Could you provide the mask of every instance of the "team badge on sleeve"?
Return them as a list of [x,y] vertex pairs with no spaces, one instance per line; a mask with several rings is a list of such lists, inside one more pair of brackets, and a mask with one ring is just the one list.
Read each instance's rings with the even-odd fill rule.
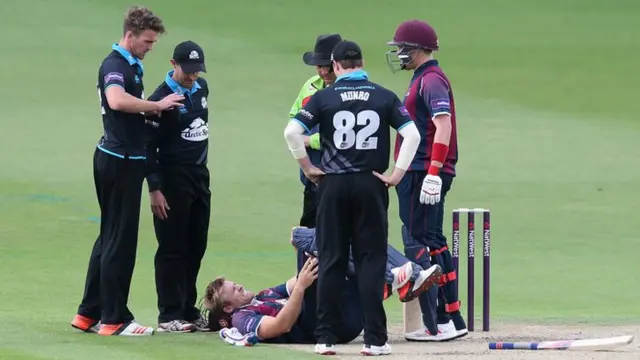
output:
[[124,78],[123,74],[116,72],[111,72],[104,76],[104,82],[107,83],[111,81],[113,81],[124,82]]
[[435,109],[440,108],[444,108],[442,107],[448,108],[450,105],[450,103],[448,99],[440,99],[436,100],[432,100],[431,103],[431,107]]
[[401,106],[398,108],[400,112],[403,116],[408,116],[410,115],[408,111],[405,106]]

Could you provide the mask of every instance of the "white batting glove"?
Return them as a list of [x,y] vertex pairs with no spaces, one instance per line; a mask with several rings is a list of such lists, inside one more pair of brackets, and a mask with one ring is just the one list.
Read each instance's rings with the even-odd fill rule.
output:
[[428,204],[433,205],[439,202],[441,198],[442,181],[440,177],[436,175],[428,175],[424,178],[421,190],[420,199],[421,204]]

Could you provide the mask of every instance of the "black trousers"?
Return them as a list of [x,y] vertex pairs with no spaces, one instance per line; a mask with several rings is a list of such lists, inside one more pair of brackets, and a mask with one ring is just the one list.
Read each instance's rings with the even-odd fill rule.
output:
[[318,187],[314,184],[312,184],[305,186],[303,196],[303,209],[302,214],[299,225],[309,228],[316,228],[316,216],[318,204]]
[[92,319],[100,319],[103,324],[119,324],[132,321],[134,317],[127,306],[131,281],[136,259],[142,187],[146,170],[144,161],[117,158],[96,148],[93,161],[94,179],[97,197],[101,212],[100,231],[91,253],[87,273],[83,298],[78,310],[79,314]]
[[154,225],[158,246],[155,256],[155,277],[159,315],[158,322],[167,322],[173,320],[195,321],[200,315],[196,306],[197,298],[197,279],[202,261],[207,247],[211,200],[210,183],[210,175],[206,166],[161,166],[160,170],[163,180],[163,194],[170,208],[167,219],[162,220],[154,216]]
[[337,290],[345,287],[350,247],[352,252],[364,320],[364,342],[369,345],[380,346],[384,345],[388,339],[386,314],[383,304],[383,296],[387,258],[388,230],[388,209],[389,199],[388,190],[384,184],[372,174],[368,173],[325,175],[319,184],[319,200],[317,216],[316,238],[319,255],[318,300],[317,313],[318,319],[315,335],[318,343],[335,344],[338,339],[337,332],[342,323],[341,298],[337,295]]

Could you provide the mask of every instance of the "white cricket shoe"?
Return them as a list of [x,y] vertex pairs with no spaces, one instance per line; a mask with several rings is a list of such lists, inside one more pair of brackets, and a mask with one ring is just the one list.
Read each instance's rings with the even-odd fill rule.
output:
[[321,355],[336,355],[337,351],[336,350],[335,345],[327,344],[316,344],[314,350],[315,353]]
[[98,334],[104,336],[149,336],[154,334],[154,329],[151,327],[143,326],[139,324],[134,321],[127,323],[119,324],[115,325],[107,324],[101,324]]
[[406,332],[404,336],[406,340],[411,341],[423,341],[427,342],[429,341],[434,342],[450,340],[455,338],[458,336],[455,327],[451,329],[447,327],[443,331],[439,329],[437,334],[432,334],[426,328],[407,333]]
[[188,322],[184,320],[172,320],[172,321],[160,323],[158,325],[158,332],[187,333],[194,332],[196,329],[196,325]]
[[456,334],[455,338],[459,338],[464,336],[468,334],[468,329],[466,328],[458,330],[455,327],[453,320],[450,320],[448,323],[444,324],[438,324],[438,330],[443,333],[446,333],[455,332]]
[[397,292],[397,290],[403,287],[409,282],[411,277],[413,273],[413,263],[409,261],[400,267],[392,268],[391,271],[394,277],[392,285],[392,292]]
[[371,356],[388,355],[392,353],[391,346],[387,343],[386,343],[382,346],[380,346],[364,345],[360,353],[363,355],[367,356]]

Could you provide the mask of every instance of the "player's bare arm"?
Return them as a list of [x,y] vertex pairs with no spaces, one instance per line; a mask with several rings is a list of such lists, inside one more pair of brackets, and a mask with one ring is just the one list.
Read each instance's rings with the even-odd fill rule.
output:
[[[432,120],[436,128],[436,131],[434,137],[434,143],[437,143],[449,146],[451,135],[452,128],[451,117],[449,114],[440,114],[435,116],[434,116]],[[440,168],[443,166],[443,162],[432,160],[430,165]]]
[[155,102],[143,100],[135,97],[125,92],[124,88],[120,86],[109,86],[104,93],[110,108],[114,110],[131,113],[150,112],[158,112],[182,105],[180,101],[184,100],[184,96],[176,94],[171,94],[159,101]]
[[[313,282],[317,277],[317,259],[313,258],[309,258],[305,263],[302,269],[298,275],[298,278],[287,302],[279,313],[275,317],[269,316],[264,316],[257,330],[258,337],[263,340],[275,338],[284,334],[290,331],[292,327],[296,322],[301,311],[305,291]],[[290,284],[288,280],[287,286]]]

